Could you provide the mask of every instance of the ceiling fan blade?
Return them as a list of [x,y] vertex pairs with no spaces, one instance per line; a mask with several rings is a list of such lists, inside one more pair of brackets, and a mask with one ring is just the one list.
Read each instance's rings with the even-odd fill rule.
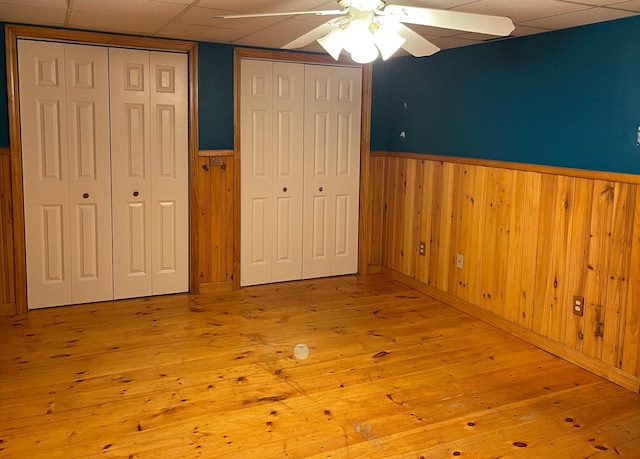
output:
[[505,17],[485,15],[455,11],[405,6],[399,5],[387,5],[383,11],[384,15],[398,21],[414,24],[466,31],[471,32],[502,36],[508,36],[515,28],[510,18]]
[[313,15],[324,16],[345,14],[347,10],[325,10],[323,11],[305,11],[291,12],[269,13],[242,14],[238,15],[234,15],[212,16],[212,18],[219,19],[237,19],[248,18],[271,17],[285,16],[300,15]]
[[397,23],[395,25],[397,34],[406,40],[401,47],[415,57],[421,57],[433,55],[441,49],[424,38],[410,28],[403,25],[404,24]]
[[303,47],[320,38],[332,31],[339,22],[344,18],[334,18],[324,23],[301,36],[287,44],[281,47],[284,49],[292,49],[299,48]]

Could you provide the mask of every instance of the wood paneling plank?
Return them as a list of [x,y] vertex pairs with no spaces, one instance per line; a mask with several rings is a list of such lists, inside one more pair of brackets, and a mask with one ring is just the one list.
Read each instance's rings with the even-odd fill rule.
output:
[[455,262],[452,253],[452,232],[454,185],[455,168],[453,163],[445,163],[442,168],[441,182],[442,186],[440,204],[440,221],[438,238],[437,279],[437,285],[440,290],[447,291],[449,284],[450,267]]
[[532,321],[532,330],[544,336],[548,324],[544,322],[548,316],[543,309],[551,307],[545,301],[549,288],[553,288],[554,279],[550,270],[553,260],[553,254],[551,249],[551,245],[554,238],[555,211],[557,207],[558,195],[558,177],[543,175],[541,185],[541,194],[539,227],[537,244],[539,248],[536,263],[536,278],[534,307]]
[[423,196],[421,204],[421,227],[420,240],[425,242],[425,255],[419,259],[419,265],[417,279],[424,283],[428,283],[432,256],[433,258],[431,239],[433,220],[434,192],[435,186],[434,179],[434,175],[436,168],[436,163],[429,161],[424,161],[422,184],[423,182]]
[[[422,212],[423,201],[425,198],[424,188],[425,168],[425,163],[422,161],[415,161],[415,178],[413,182],[415,189],[415,195],[412,204],[412,213],[413,217],[411,226],[412,244],[413,249],[411,263],[411,277],[418,278],[421,270],[421,264],[425,256],[420,254],[420,243],[425,242],[422,238],[422,230],[424,218]],[[426,251],[426,243],[425,248]]]
[[505,304],[504,317],[509,320],[516,323],[519,321],[520,305],[523,294],[522,283],[522,277],[523,265],[527,261],[523,258],[524,234],[525,206],[527,190],[526,183],[527,185],[525,172],[516,171],[514,175],[514,186],[512,187],[510,225],[509,240],[508,245],[509,249],[507,263],[506,262],[507,271],[506,275],[509,280],[506,284],[505,289]]
[[607,278],[609,259],[608,249],[613,215],[613,206],[615,198],[615,184],[603,181],[595,181],[593,194],[587,279],[586,277],[584,324],[585,325],[583,351],[588,356],[601,360],[603,355],[605,311],[604,311],[607,294],[608,279]]
[[199,280],[199,284],[206,284],[212,282],[211,272],[210,268],[211,264],[211,224],[212,213],[211,198],[209,183],[210,172],[207,158],[200,158],[198,162],[198,181],[199,187],[197,191],[198,195],[198,222],[197,220],[199,239],[198,258],[199,268],[198,266]]
[[465,173],[465,168],[459,164],[453,164],[453,171],[452,182],[454,185],[452,191],[452,198],[450,222],[450,241],[448,253],[449,262],[447,267],[448,271],[447,278],[448,282],[445,288],[446,291],[452,293],[456,290],[456,285],[458,281],[458,270],[456,266],[456,255],[461,252],[460,239],[460,235],[463,226],[462,221],[463,195],[464,197],[463,184]]
[[541,303],[542,321],[542,333],[555,341],[561,342],[564,337],[564,331],[566,316],[564,312],[569,305],[564,302],[567,285],[567,277],[568,243],[570,236],[569,230],[573,212],[573,200],[574,178],[561,176],[557,178],[556,198],[555,202],[554,219],[552,223],[553,235],[550,242],[551,258],[548,268],[547,286],[544,298]]
[[469,295],[469,301],[474,304],[479,304],[482,297],[482,274],[484,267],[482,256],[482,246],[486,230],[484,226],[484,220],[486,193],[486,185],[488,178],[489,169],[480,166],[476,168],[474,188],[470,198],[474,203],[468,224],[473,229],[470,234],[468,246],[468,251],[465,258],[465,265],[469,271],[469,279],[468,283]]
[[620,368],[622,363],[621,358],[624,328],[624,320],[626,316],[626,306],[629,284],[629,271],[632,246],[633,217],[635,210],[635,185],[620,184],[615,185],[612,221],[607,250],[609,258],[608,263],[606,297],[604,303],[605,317],[604,321],[603,352],[602,358],[603,362]]
[[497,239],[499,235],[498,226],[498,218],[501,195],[500,190],[500,173],[499,169],[491,169],[488,171],[485,191],[485,199],[483,203],[483,212],[484,218],[482,222],[483,231],[482,250],[480,256],[482,261],[481,278],[481,295],[478,305],[491,312],[494,300],[491,295],[496,293],[492,291],[493,284],[494,270],[497,266],[496,253],[497,243]]
[[467,266],[462,269],[455,268],[453,272],[453,287],[450,291],[457,297],[463,300],[468,300],[469,273],[472,269],[471,260],[468,256],[472,253],[470,242],[473,234],[477,232],[478,227],[474,225],[472,217],[474,208],[476,204],[473,194],[477,168],[474,166],[465,166],[460,169],[458,184],[461,193],[459,198],[457,218],[456,248],[454,256],[459,253],[464,256],[467,255]]
[[402,265],[401,270],[411,277],[415,277],[415,262],[418,255],[418,242],[416,238],[416,232],[415,228],[420,220],[419,210],[416,209],[416,196],[420,195],[417,182],[417,161],[406,161],[406,170],[403,185],[403,193],[402,200],[404,211],[402,213],[406,220],[403,225]]
[[[15,303],[15,296],[14,256],[13,222],[11,180],[11,159],[7,150],[2,150],[4,154],[0,154],[0,304],[11,304]],[[2,312],[10,312],[16,308],[8,307]]]
[[632,248],[630,256],[629,277],[629,287],[627,293],[626,308],[624,320],[624,330],[623,339],[624,339],[621,369],[632,374],[640,375],[640,306],[640,264],[640,188],[637,187],[635,193],[630,199],[635,199],[632,238],[631,242]]
[[588,254],[590,235],[590,228],[593,193],[593,181],[586,179],[575,179],[573,198],[571,205],[573,210],[569,230],[569,244],[570,250],[567,257],[567,278],[563,304],[564,304],[565,324],[563,343],[577,350],[582,350],[584,327],[584,316],[574,314],[573,309],[574,296],[584,298],[585,292],[588,261]]
[[504,317],[506,306],[505,301],[507,285],[510,281],[507,276],[507,269],[510,249],[509,245],[510,239],[511,225],[512,202],[513,172],[505,169],[499,169],[498,181],[499,185],[497,199],[495,200],[497,208],[497,222],[494,254],[493,272],[490,289],[491,295],[491,311],[496,314]]
[[382,261],[383,240],[382,233],[384,213],[385,175],[385,165],[386,159],[383,157],[373,157],[370,164],[371,170],[370,179],[372,206],[371,207],[372,211],[371,236],[371,252],[369,258],[369,265],[380,265]]
[[438,286],[438,279],[442,276],[439,272],[440,241],[441,228],[444,223],[442,222],[443,194],[443,189],[444,185],[443,180],[443,162],[433,162],[432,189],[432,205],[430,217],[431,221],[429,239],[428,238],[429,250],[427,285]]

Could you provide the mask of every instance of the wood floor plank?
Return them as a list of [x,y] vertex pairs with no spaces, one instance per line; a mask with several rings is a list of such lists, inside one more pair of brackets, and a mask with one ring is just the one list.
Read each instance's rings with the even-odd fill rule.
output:
[[[382,275],[364,277],[348,276],[244,288],[239,291],[192,295],[178,295],[40,310],[0,321],[0,456],[9,458],[142,457],[448,457],[458,453],[466,457],[587,457],[595,454],[636,457],[639,443],[640,397]],[[297,360],[292,349],[303,342],[311,351],[307,359]]]

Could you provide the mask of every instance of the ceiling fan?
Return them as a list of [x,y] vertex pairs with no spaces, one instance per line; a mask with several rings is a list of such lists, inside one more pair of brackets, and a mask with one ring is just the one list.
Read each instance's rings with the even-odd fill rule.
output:
[[360,63],[372,62],[380,55],[384,61],[401,48],[416,57],[428,56],[438,52],[439,48],[408,27],[404,23],[445,28],[491,35],[508,36],[515,28],[510,18],[453,11],[392,4],[390,0],[336,0],[341,10],[309,11],[278,13],[264,13],[222,16],[214,17],[227,19],[284,16],[310,14],[324,16],[339,16],[324,23],[283,46],[283,49],[302,48],[315,40],[337,61],[343,49],[350,54],[354,61]]

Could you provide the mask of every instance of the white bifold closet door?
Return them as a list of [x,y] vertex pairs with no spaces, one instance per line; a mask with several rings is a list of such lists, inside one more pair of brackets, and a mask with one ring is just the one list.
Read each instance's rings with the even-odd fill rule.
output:
[[30,308],[112,299],[112,266],[111,199],[108,65],[108,50],[87,46],[19,40],[18,45],[20,85],[20,110],[21,116],[28,292],[28,302]]
[[252,60],[241,61],[241,286],[357,272],[361,94],[361,69]]
[[187,55],[47,42],[19,40],[18,46],[28,293],[28,307],[33,308],[188,291],[188,180]]
[[303,279],[357,272],[360,157],[361,102],[361,68],[356,68],[306,65],[304,131],[304,213]]
[[247,285],[299,279],[302,274],[302,236],[303,160],[302,153],[303,143],[304,65],[254,60],[241,60],[241,149],[241,285]]
[[113,199],[114,298],[122,298],[188,291],[188,170],[187,77],[187,55],[124,49],[110,49],[111,126]]

